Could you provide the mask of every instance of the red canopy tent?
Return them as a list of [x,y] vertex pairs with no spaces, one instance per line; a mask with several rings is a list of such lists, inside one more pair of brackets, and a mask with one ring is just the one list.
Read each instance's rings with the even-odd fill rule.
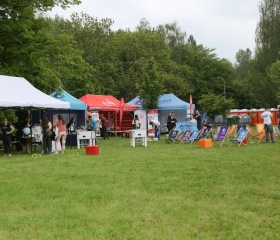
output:
[[[120,109],[120,101],[114,97],[110,95],[99,95],[87,94],[85,95],[78,100],[80,100],[87,104],[88,108],[88,110],[92,110],[109,111],[119,111]],[[136,106],[131,105],[127,104],[124,104],[123,110],[126,111],[133,111],[138,109],[138,107]]]
[[88,105],[87,106],[88,111],[97,111],[102,114],[107,118],[109,122],[109,126],[111,130],[115,130],[117,125],[118,125],[122,125],[122,129],[124,130],[129,129],[131,128],[133,116],[132,117],[129,113],[134,111],[138,109],[138,107],[133,105],[125,104],[122,106],[123,116],[123,122],[120,124],[117,122],[121,123],[116,119],[120,119],[121,118],[116,116],[119,115],[121,106],[120,100],[119,100],[114,97],[110,95],[99,95],[87,94],[82,97],[78,100],[80,100]]

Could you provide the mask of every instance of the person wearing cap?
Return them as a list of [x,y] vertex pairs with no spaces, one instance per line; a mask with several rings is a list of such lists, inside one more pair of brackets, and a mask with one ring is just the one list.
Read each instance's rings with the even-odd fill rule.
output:
[[266,143],[269,143],[269,136],[270,136],[272,144],[273,143],[274,143],[273,127],[272,124],[272,115],[270,111],[270,108],[266,108],[266,110],[261,114],[261,118],[263,119],[265,131],[266,133]]
[[89,126],[91,127],[91,131],[94,131],[95,133],[95,145],[97,145],[97,136],[96,138],[97,130],[97,123],[96,119],[91,116],[93,115],[91,115],[87,118],[89,118]]

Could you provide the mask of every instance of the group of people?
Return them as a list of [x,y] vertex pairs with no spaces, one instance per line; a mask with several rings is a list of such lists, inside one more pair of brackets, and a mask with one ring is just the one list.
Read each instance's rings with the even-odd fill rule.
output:
[[[65,150],[67,132],[67,128],[66,123],[62,115],[58,113],[58,120],[55,126],[53,126],[50,120],[48,116],[44,116],[41,121],[42,142],[43,150],[43,154],[50,154],[52,151],[52,141],[55,141],[55,154],[58,154],[58,150],[59,142],[61,142],[61,149],[63,154]],[[14,127],[9,123],[7,118],[4,118],[3,123],[1,126],[0,130],[4,147],[5,156],[12,156],[12,138],[11,136],[14,131]],[[26,139],[26,149],[27,153],[31,153],[31,144],[32,144],[30,132],[31,131],[23,131],[23,139]],[[23,129],[30,129],[32,127],[31,120],[31,115],[28,114],[23,124]],[[71,124],[70,131],[74,131],[75,127],[75,119],[73,118],[70,120]],[[57,137],[53,138],[55,134],[53,131],[53,127],[56,127],[57,127],[58,131]]]
[[[97,131],[98,123],[99,123],[101,134],[101,138],[102,136],[104,140],[109,139],[108,137],[108,133],[107,129],[108,125],[108,121],[104,115],[102,114],[99,115],[99,120],[97,120],[90,115],[89,114],[88,121],[88,130],[95,131],[95,135]],[[96,137],[95,139],[95,144],[97,144]]]
[[[58,113],[58,120],[55,126],[52,126],[52,122],[50,120],[48,116],[44,116],[41,121],[41,125],[43,137],[43,141],[42,146],[43,144],[43,150],[44,154],[50,154],[52,151],[52,141],[55,140],[55,150],[54,154],[58,154],[58,148],[60,141],[61,143],[61,153],[63,154],[65,150],[66,141],[67,133],[67,128],[66,123],[62,115]],[[70,125],[72,125],[72,130],[74,129],[75,121],[73,117],[70,121]],[[57,127],[58,131],[57,130],[57,135],[54,139],[53,136],[54,136],[53,127]]]
[[[202,128],[202,117],[199,110],[195,110],[195,115],[191,114],[186,116],[186,121],[191,122],[195,125],[197,126],[198,130],[201,130]],[[176,128],[177,119],[175,117],[175,112],[173,111],[171,111],[167,118],[167,124],[166,124],[168,131],[169,132],[174,129]],[[149,119],[149,124],[153,127],[155,132],[155,136],[154,138],[155,140],[159,140],[160,138],[160,123],[158,120],[154,119]]]
[[[71,118],[71,119],[67,125],[62,115],[58,113],[58,120],[56,125],[52,127],[52,123],[48,116],[44,116],[41,121],[41,125],[43,138],[43,150],[44,154],[50,154],[52,151],[52,141],[55,140],[55,154],[58,154],[58,150],[59,142],[61,142],[62,153],[64,153],[66,143],[67,131],[71,133],[75,131],[75,118]],[[0,131],[4,148],[5,156],[12,156],[11,134],[15,131],[14,127],[9,123],[7,118],[4,118],[3,123],[1,126]],[[274,142],[273,128],[272,121],[272,114],[267,107],[265,111],[261,114],[264,124],[266,135],[266,142],[268,143],[270,139],[273,144]],[[193,116],[192,114],[186,116],[186,121],[191,122],[197,126],[198,130],[202,130],[202,117],[198,109]],[[104,115],[101,114],[99,118],[99,122],[101,126],[101,135],[104,139],[109,139],[107,130],[108,122]],[[153,128],[155,132],[155,139],[160,141],[160,122],[155,119],[149,119],[149,123]],[[176,120],[174,111],[171,111],[167,118],[167,128],[169,132],[176,127]],[[93,132],[97,130],[97,120],[90,115],[88,124]],[[141,125],[138,115],[135,115],[132,124],[135,129],[140,129]],[[24,128],[31,128],[31,115],[27,115],[24,124]],[[53,137],[53,127],[57,127],[58,129],[58,134],[54,140]],[[26,149],[28,153],[30,153],[31,141],[26,141]],[[278,127],[280,131],[280,110],[279,108],[278,117]]]

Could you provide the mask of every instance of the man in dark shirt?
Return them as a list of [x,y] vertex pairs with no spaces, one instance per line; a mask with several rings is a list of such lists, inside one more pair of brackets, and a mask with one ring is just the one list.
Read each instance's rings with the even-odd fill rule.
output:
[[100,116],[100,120],[102,125],[101,130],[102,135],[105,141],[106,137],[108,141],[108,134],[107,130],[108,122],[104,115],[101,114]]
[[197,122],[197,126],[198,130],[201,130],[202,128],[202,117],[199,110],[196,110],[195,115],[195,117],[193,118],[195,118]]
[[174,116],[175,115],[174,111],[170,111],[172,112],[168,115],[167,122],[167,128],[169,133],[174,127],[176,127],[176,123],[177,121]]

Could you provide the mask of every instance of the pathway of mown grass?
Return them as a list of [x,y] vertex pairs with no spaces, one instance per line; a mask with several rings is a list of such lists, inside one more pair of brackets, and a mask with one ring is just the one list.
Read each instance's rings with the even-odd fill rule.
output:
[[86,156],[84,149],[67,149],[65,154],[37,157],[37,158],[24,155],[16,155],[11,158],[0,158],[1,185],[0,190],[1,198],[0,239],[276,239],[279,235],[279,203],[280,199],[279,182],[279,141],[275,144],[251,144],[245,147],[214,147],[210,149],[201,149],[197,146],[168,144],[161,142],[148,142],[148,148],[140,146],[130,147],[129,139],[112,138],[108,141],[99,140],[100,156]]

